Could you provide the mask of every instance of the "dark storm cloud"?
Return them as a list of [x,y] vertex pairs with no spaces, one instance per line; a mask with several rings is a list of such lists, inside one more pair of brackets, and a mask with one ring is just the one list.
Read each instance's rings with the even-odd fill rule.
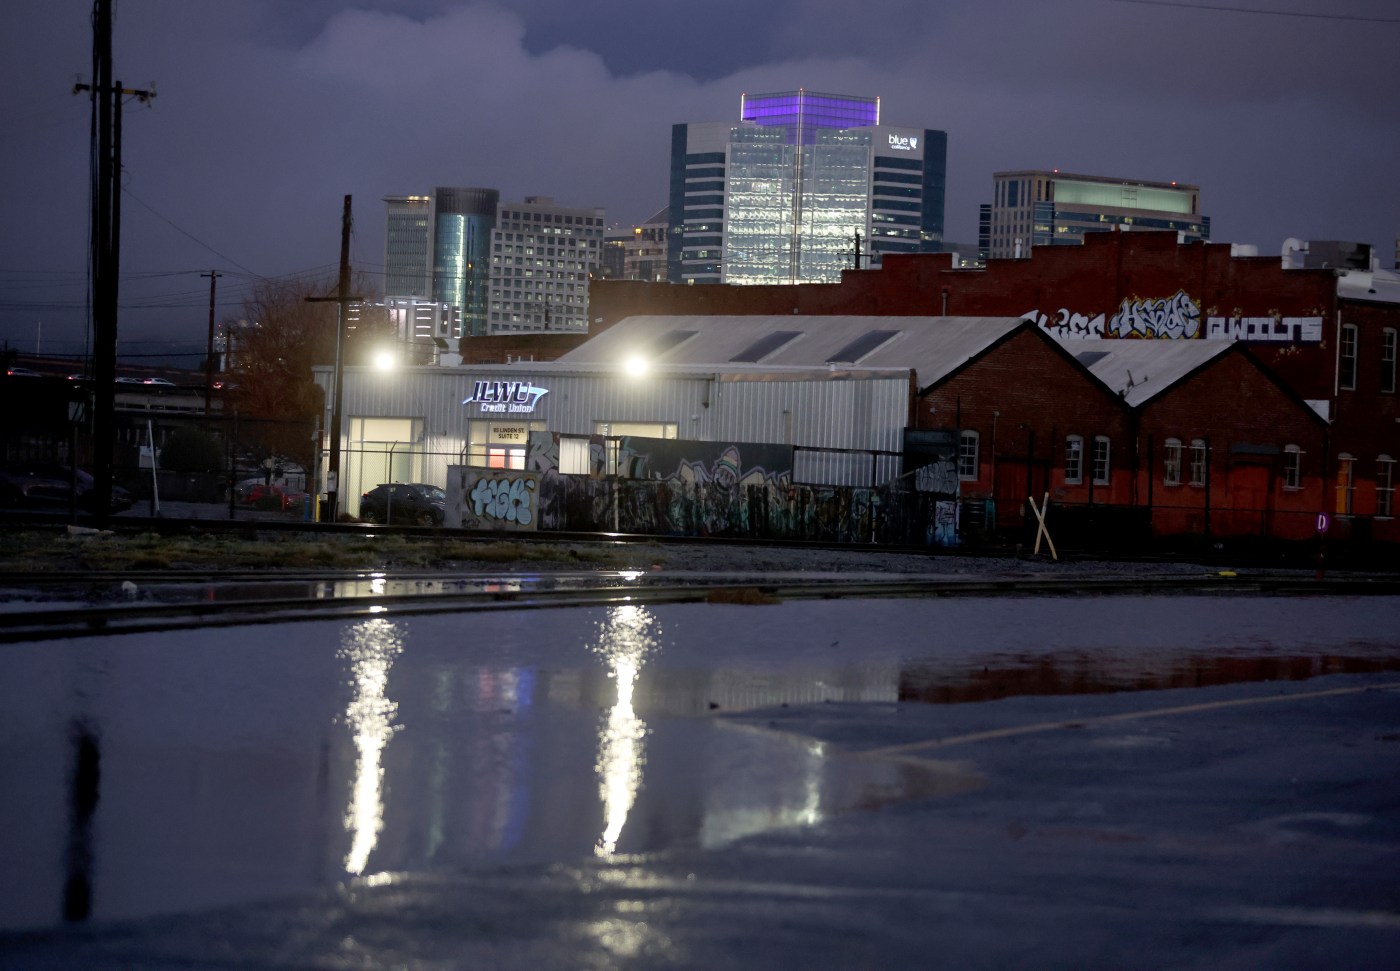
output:
[[[1389,252],[1400,226],[1400,121],[1390,79],[1400,24],[1265,16],[1101,0],[910,0],[647,3],[520,0],[501,6],[418,0],[349,3],[336,0],[117,0],[115,51],[119,77],[131,87],[157,82],[155,105],[126,110],[123,341],[158,332],[203,335],[208,287],[198,272],[220,269],[220,317],[233,312],[253,278],[332,268],[338,253],[341,197],[355,197],[355,263],[371,272],[383,261],[383,196],[449,185],[493,185],[508,199],[541,193],[573,205],[606,207],[611,222],[637,222],[665,204],[671,123],[737,118],[740,93],[796,88],[879,95],[885,121],[949,131],[948,236],[970,243],[995,170],[1036,167],[1199,183],[1215,240],[1253,243],[1274,254],[1285,236],[1357,239]],[[0,337],[26,340],[42,317],[47,335],[81,334],[86,221],[87,106],[69,93],[74,75],[90,71],[88,0],[11,0],[1,17],[0,76],[13,96],[0,114],[0,198],[6,218],[0,253]],[[1385,0],[1257,0],[1275,9],[1400,16]]]

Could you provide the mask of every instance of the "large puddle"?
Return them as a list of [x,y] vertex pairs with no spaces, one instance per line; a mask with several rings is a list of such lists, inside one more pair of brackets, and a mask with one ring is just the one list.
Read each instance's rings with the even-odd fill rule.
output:
[[767,828],[816,824],[835,815],[976,786],[976,773],[956,766],[846,757],[813,740],[756,730],[715,716],[767,706],[841,702],[977,701],[1013,695],[1135,690],[1400,668],[1400,601],[1377,598],[1125,598],[818,601],[759,606],[701,604],[570,609],[317,622],[11,645],[0,654],[0,865],[16,878],[0,883],[0,929],[37,928],[69,921],[122,919],[293,895],[354,878],[384,882],[403,872],[564,862],[692,844],[713,847]]

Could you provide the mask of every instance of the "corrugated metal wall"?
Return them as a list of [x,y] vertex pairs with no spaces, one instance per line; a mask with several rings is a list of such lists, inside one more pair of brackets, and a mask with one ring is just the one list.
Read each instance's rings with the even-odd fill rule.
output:
[[[543,421],[550,431],[567,434],[594,434],[594,422],[674,422],[680,439],[776,443],[837,449],[900,451],[909,409],[910,386],[907,371],[781,373],[777,372],[655,373],[634,380],[611,371],[592,373],[546,365],[533,370],[514,365],[464,368],[418,367],[387,373],[365,368],[347,368],[343,406],[345,417],[387,417],[421,419],[424,424],[424,478],[435,483],[445,481],[446,468],[466,445],[470,421],[484,419]],[[897,460],[882,458],[875,464],[874,483],[870,456],[827,456],[801,453],[800,480],[835,485],[869,485],[887,481],[897,474]],[[522,381],[548,388],[532,415],[484,415],[473,405],[463,405],[479,380]],[[318,384],[329,385],[329,369],[317,369]],[[329,400],[324,421],[329,426]]]

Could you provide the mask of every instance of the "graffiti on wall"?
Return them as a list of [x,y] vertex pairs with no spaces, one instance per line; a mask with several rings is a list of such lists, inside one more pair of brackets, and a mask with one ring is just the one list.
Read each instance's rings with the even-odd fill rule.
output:
[[536,530],[539,523],[540,476],[535,473],[516,470],[482,469],[451,465],[449,469],[449,487],[448,523],[462,528],[520,530]]
[[950,457],[941,457],[937,460],[914,471],[914,488],[920,492],[958,495],[960,488],[956,460]]
[[1203,322],[1199,303],[1179,289],[1171,298],[1125,298],[1112,316],[1084,314],[1062,307],[1052,316],[1033,309],[1022,315],[1020,319],[1033,321],[1042,329],[1061,339],[1202,339],[1258,342],[1319,343],[1322,339],[1323,317],[1255,316],[1207,316]]
[[1181,289],[1169,298],[1125,298],[1116,313],[1106,319],[1104,314],[1091,316],[1063,308],[1052,318],[1035,310],[1023,314],[1021,319],[1036,321],[1038,326],[1061,338],[1174,339],[1196,339],[1202,337],[1199,305]]
[[1163,299],[1146,298],[1124,299],[1118,311],[1108,322],[1105,336],[1111,338],[1170,339],[1195,339],[1201,336],[1200,306],[1182,290],[1178,290],[1172,297]]
[[957,545],[957,532],[959,503],[955,501],[941,500],[936,503],[932,527],[932,533],[933,545],[938,546],[949,547]]
[[714,483],[730,486],[745,486],[762,482],[785,483],[791,479],[793,468],[793,448],[779,444],[688,441],[627,436],[618,439],[618,474],[623,477],[637,479],[677,479],[684,482]]
[[1211,316],[1207,319],[1207,339],[1259,342],[1305,343],[1320,343],[1323,338],[1323,318],[1319,316],[1313,317],[1246,317],[1242,316],[1228,317]]
[[1062,338],[1096,339],[1104,336],[1105,314],[1090,316],[1073,312],[1066,308],[1061,308],[1053,318],[1036,310],[1028,311],[1019,319],[1035,321],[1041,329],[1049,331],[1052,335]]

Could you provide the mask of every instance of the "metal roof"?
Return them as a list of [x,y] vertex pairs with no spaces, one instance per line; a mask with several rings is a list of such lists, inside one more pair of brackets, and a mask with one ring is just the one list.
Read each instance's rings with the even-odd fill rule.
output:
[[1340,298],[1361,301],[1390,303],[1400,303],[1400,272],[1379,268],[1368,271],[1349,270],[1338,272],[1337,289]]
[[1231,350],[1235,342],[1214,340],[1135,340],[1113,339],[1066,339],[1060,344],[1114,393],[1119,394],[1131,407],[1137,407],[1173,385],[1204,364]]
[[[1018,328],[1031,325],[1017,317],[822,316],[792,315],[707,316],[683,315],[668,316],[640,315],[624,319],[558,359],[561,364],[616,364],[636,355],[657,365],[706,366],[728,370],[754,348],[770,342],[779,344],[752,362],[765,368],[858,366],[862,368],[913,368],[921,387],[935,383]],[[784,332],[796,332],[796,337],[779,343],[776,338]],[[855,361],[839,360],[842,353],[860,355]]]

